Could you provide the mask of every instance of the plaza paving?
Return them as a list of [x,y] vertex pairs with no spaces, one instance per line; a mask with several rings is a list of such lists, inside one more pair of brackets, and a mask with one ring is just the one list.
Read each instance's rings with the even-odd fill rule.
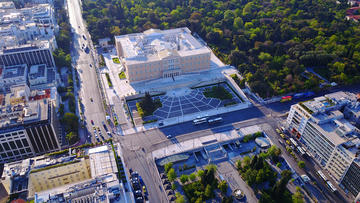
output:
[[[199,113],[205,111],[214,109],[222,107],[228,103],[238,104],[242,102],[240,98],[232,91],[226,83],[220,83],[219,85],[223,86],[233,97],[233,99],[227,100],[221,100],[214,98],[206,98],[203,93],[205,89],[210,88],[214,85],[193,89],[185,88],[168,91],[167,94],[153,97],[154,100],[158,99],[162,102],[162,107],[158,108],[153,114],[152,116],[149,116],[143,119],[146,120],[150,120],[154,119],[161,120],[182,116],[188,114]],[[131,113],[137,110],[136,103],[140,100],[134,100],[132,101],[128,101],[128,105]]]

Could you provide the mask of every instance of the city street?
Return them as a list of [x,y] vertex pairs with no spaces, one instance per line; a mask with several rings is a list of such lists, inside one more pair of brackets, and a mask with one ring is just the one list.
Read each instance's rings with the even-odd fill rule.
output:
[[[105,113],[103,105],[103,102],[99,88],[96,70],[97,65],[96,60],[96,54],[94,51],[93,45],[81,14],[81,6],[78,0],[71,1],[67,0],[70,23],[73,31],[72,56],[73,63],[76,68],[79,75],[80,85],[78,89],[78,93],[81,103],[84,106],[83,110],[85,125],[88,130],[79,134],[85,136],[87,140],[92,142],[96,142],[94,134],[93,126],[99,127],[105,140],[109,138],[104,129],[102,123],[105,119]],[[85,52],[84,47],[82,50],[83,44],[90,49],[89,53]],[[91,136],[91,141],[86,137],[90,134]],[[91,121],[93,121],[93,125]]]

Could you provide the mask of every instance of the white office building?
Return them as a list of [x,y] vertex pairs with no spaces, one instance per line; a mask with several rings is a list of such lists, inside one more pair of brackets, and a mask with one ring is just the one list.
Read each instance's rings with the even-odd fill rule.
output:
[[322,166],[337,183],[340,183],[351,164],[356,158],[359,151],[358,147],[360,143],[359,136],[359,129],[352,124],[355,124],[347,120],[347,115],[342,112],[345,107],[357,106],[358,102],[355,94],[344,92],[337,92],[334,93],[315,98],[309,101],[299,103],[291,106],[287,120],[287,126],[290,132],[295,135],[311,154],[316,161]]

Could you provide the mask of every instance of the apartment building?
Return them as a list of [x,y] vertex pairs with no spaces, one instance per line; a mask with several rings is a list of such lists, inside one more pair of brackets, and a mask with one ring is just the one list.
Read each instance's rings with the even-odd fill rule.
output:
[[142,33],[138,33],[118,36],[115,36],[116,49],[121,62],[126,69],[125,74],[130,82],[134,82],[161,78],[165,78],[177,76],[188,73],[194,72],[198,72],[210,69],[210,64],[211,50],[192,35],[190,30],[187,27],[167,30],[150,29]]
[[352,162],[345,175],[341,182],[341,186],[342,186],[348,191],[354,195],[355,197],[360,195],[360,160],[358,159],[356,159],[356,160]]
[[60,149],[59,134],[59,125],[54,106],[53,101],[47,98],[35,100],[29,100],[30,91],[25,88],[14,88],[11,93],[0,95],[0,163],[4,163],[23,159],[59,150]]
[[357,157],[359,153],[360,140],[359,137],[359,129],[353,125],[356,124],[347,119],[348,117],[346,112],[344,115],[344,109],[358,106],[357,98],[355,94],[344,92],[335,92],[337,93],[328,94],[305,102],[301,102],[291,106],[287,120],[287,126],[290,132],[298,138],[300,142],[304,145],[314,158],[329,174],[337,183],[340,183],[344,177],[347,170]]
[[54,59],[52,54],[53,48],[50,47],[50,43],[47,41],[35,41],[30,44],[21,45],[12,47],[7,47],[0,49],[0,66],[11,66],[25,64],[29,67],[35,65],[44,64],[48,67],[56,67],[55,64]]

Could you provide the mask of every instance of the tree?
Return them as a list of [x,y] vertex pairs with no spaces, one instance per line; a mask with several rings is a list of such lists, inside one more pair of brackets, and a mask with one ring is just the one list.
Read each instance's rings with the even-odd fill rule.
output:
[[300,168],[304,168],[305,166],[305,162],[304,161],[300,161],[299,160],[298,165]]
[[233,25],[234,29],[238,30],[239,29],[243,28],[243,21],[240,17],[236,17],[234,20]]
[[240,64],[246,61],[246,57],[245,52],[236,50],[232,50],[229,56],[230,63],[235,66],[237,67]]
[[288,170],[283,170],[281,174],[281,178],[274,186],[272,190],[273,197],[282,197],[286,189],[286,186],[288,182],[291,178],[292,172]]
[[195,173],[191,173],[189,176],[189,178],[192,182],[193,181],[196,179],[196,174]]
[[304,196],[301,192],[300,186],[299,188],[297,185],[296,190],[296,191],[292,196],[292,202],[295,203],[304,203]]
[[79,139],[79,138],[76,133],[72,132],[69,132],[66,136],[66,138],[68,141],[70,145],[75,144]]
[[63,118],[62,121],[63,125],[64,123],[65,131],[68,132],[75,132],[73,133],[77,134],[78,128],[78,117],[73,113],[68,113],[70,112],[66,113],[65,113]]
[[221,193],[224,195],[226,195],[228,189],[228,185],[226,181],[224,180],[222,180],[218,185],[218,189],[220,189]]
[[177,185],[174,183],[172,185],[171,183],[171,188],[174,192],[177,188]]
[[202,170],[198,170],[197,175],[199,178],[203,177],[204,173],[204,171]]
[[178,192],[175,194],[176,198],[175,202],[178,203],[185,203],[186,202],[184,196],[182,195]]
[[237,160],[239,161],[236,161],[236,166],[238,170],[241,170],[242,168],[242,164],[241,160]]
[[206,199],[209,199],[213,197],[213,195],[214,195],[210,184],[208,184],[205,189],[205,193],[204,194]]
[[61,103],[59,106],[59,107],[58,111],[61,117],[65,116],[64,115],[64,104]]
[[261,52],[259,56],[257,57],[261,60],[264,61],[268,61],[272,60],[272,57],[269,53]]
[[164,170],[165,168],[165,173],[169,173],[167,172],[172,168],[173,164],[174,163],[170,162],[166,164],[165,163]]
[[180,180],[182,184],[184,184],[188,181],[189,177],[186,175],[184,174],[180,176]]
[[174,169],[172,168],[168,171],[167,176],[170,182],[172,182],[176,179],[177,175]]

